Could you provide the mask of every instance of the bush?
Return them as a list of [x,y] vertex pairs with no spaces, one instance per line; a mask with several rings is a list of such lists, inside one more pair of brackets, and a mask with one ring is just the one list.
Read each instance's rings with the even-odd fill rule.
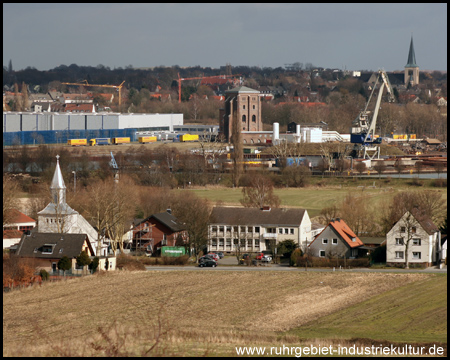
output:
[[385,263],[386,261],[386,245],[383,245],[376,248],[375,249],[370,255],[370,258],[371,262],[378,263]]
[[45,269],[41,269],[39,273],[39,274],[41,277],[42,281],[45,281],[49,280],[49,274]]
[[138,258],[131,256],[123,254],[122,254],[117,257],[117,267],[124,270],[130,270],[128,271],[139,270],[145,270],[145,266]]
[[300,263],[303,256],[301,249],[297,248],[292,253],[290,257],[290,266],[297,266],[298,263]]
[[[311,257],[299,257],[297,260],[297,267],[305,267],[306,261],[308,262],[308,267],[325,267],[330,268],[334,267],[338,268],[340,266],[344,267],[344,258],[333,258]],[[369,258],[359,258],[357,259],[345,259],[345,267],[369,267],[370,263]]]
[[447,179],[436,179],[433,184],[435,188],[436,187],[447,187]]
[[419,180],[418,178],[413,178],[412,183],[411,181],[411,185],[416,186],[423,186],[424,184],[424,182]]
[[93,272],[91,273],[95,273],[98,267],[99,263],[99,259],[96,255],[96,257],[94,257],[93,261],[88,265],[89,269]]
[[181,255],[183,256],[174,257],[170,257],[164,256],[160,258],[161,260],[162,265],[185,265],[188,263],[189,257],[188,255]]

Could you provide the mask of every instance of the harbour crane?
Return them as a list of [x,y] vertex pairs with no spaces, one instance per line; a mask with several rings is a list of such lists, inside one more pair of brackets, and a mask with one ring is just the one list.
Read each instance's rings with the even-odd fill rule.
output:
[[117,184],[119,181],[119,169],[115,159],[112,152],[111,151],[111,156],[110,165],[113,169],[114,173],[114,182]]
[[185,78],[181,78],[179,73],[178,74],[178,78],[173,80],[176,80],[178,83],[178,87],[179,103],[181,103],[181,82],[186,80],[190,80],[217,79],[223,79],[236,77],[240,76],[240,74],[234,75],[221,75],[205,77],[204,76],[198,77]]
[[120,112],[121,104],[121,90],[125,81],[124,81],[119,85],[107,85],[93,84],[89,84],[87,80],[84,80],[80,83],[68,83],[64,82],[61,84],[68,85],[82,86],[97,87],[102,87],[117,88],[119,93],[119,110]]
[[[387,90],[388,98],[388,102],[395,102],[395,97],[388,76],[384,70],[380,69],[374,83],[372,91],[364,108],[352,123],[351,131],[351,143],[355,144],[356,153],[360,154],[363,150],[363,159],[373,159],[380,156],[380,149],[379,144],[381,144],[382,138],[375,135],[376,126],[378,113],[380,108],[381,101],[383,94],[384,86]],[[369,119],[371,113],[368,109],[370,103],[379,82],[381,82],[377,97],[376,104],[374,109],[372,118]]]

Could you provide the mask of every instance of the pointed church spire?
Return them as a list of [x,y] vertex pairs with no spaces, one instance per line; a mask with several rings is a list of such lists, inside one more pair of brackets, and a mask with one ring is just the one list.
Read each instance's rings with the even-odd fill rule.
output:
[[50,188],[52,197],[52,201],[55,205],[64,204],[65,204],[66,196],[66,188],[60,168],[59,161],[59,154],[55,157],[57,158],[57,162]]
[[406,67],[417,67],[414,48],[413,42],[413,38],[411,34],[411,39],[409,52],[408,59]]

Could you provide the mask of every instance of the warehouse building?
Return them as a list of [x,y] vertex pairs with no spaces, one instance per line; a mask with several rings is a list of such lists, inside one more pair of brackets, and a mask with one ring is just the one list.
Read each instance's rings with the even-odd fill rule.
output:
[[174,126],[183,126],[183,114],[130,114],[108,113],[71,114],[47,113],[13,112],[3,112],[3,145],[33,144],[40,143],[66,143],[68,138],[89,137],[105,137],[126,136],[131,137],[131,141],[136,141],[136,131],[174,131]]

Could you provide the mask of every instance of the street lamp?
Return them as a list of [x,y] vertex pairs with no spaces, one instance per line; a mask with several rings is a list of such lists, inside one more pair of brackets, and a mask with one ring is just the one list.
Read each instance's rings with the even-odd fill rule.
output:
[[76,171],[72,171],[72,172],[74,175],[74,194],[76,191]]

